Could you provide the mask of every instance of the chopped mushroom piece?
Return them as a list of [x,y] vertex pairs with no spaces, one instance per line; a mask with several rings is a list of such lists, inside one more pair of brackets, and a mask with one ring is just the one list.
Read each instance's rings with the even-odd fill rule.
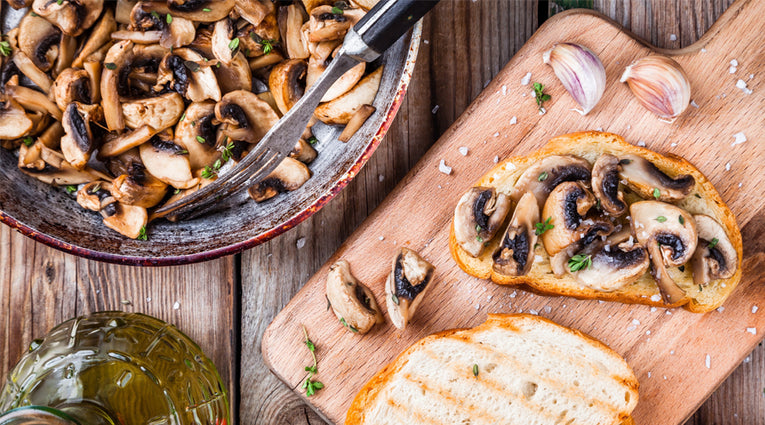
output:
[[316,158],[318,154],[314,148],[307,142],[301,138],[291,152],[289,156],[302,162],[305,164],[309,164]]
[[229,65],[221,64],[213,69],[218,81],[222,94],[226,94],[238,90],[252,90],[253,84],[252,73],[248,61],[242,52],[238,52],[233,58]]
[[19,70],[22,73],[27,77],[38,87],[45,92],[49,92],[53,83],[53,80],[46,73],[39,69],[25,53],[18,51],[13,55],[12,59]]
[[78,36],[93,25],[101,14],[103,7],[103,0],[34,0],[32,7],[35,13],[55,24],[64,34],[71,36]]
[[647,272],[650,263],[648,255],[643,245],[628,240],[631,236],[630,229],[626,228],[621,232],[608,237],[605,242],[598,239],[579,254],[591,257],[587,267],[572,271],[570,267],[568,271],[572,274],[576,281],[587,287],[597,291],[610,292],[618,290],[633,283]]
[[86,184],[77,191],[77,202],[84,208],[92,211],[101,212],[104,217],[113,215],[117,212],[115,203],[118,201],[111,194],[112,187],[111,183],[104,181],[97,181]]
[[376,324],[384,323],[384,319],[371,290],[356,279],[351,273],[349,263],[345,260],[340,260],[330,267],[326,283],[326,294],[334,314],[349,331],[361,334],[365,334]]
[[304,21],[303,10],[297,3],[292,5],[281,7],[279,13],[279,26],[283,33],[283,39],[289,59],[305,59],[309,57],[310,53],[305,46],[301,35],[301,31]]
[[74,185],[91,182],[98,179],[100,176],[92,170],[86,167],[84,170],[78,170],[65,161],[63,155],[53,150],[45,147],[42,143],[38,142],[30,147],[22,144],[19,151],[19,167],[22,172],[45,183],[53,185]]
[[345,125],[349,122],[358,109],[365,105],[372,105],[380,85],[383,70],[382,66],[366,76],[352,89],[344,94],[333,100],[319,105],[315,112],[315,116],[324,123]]
[[309,23],[309,42],[318,42],[336,40],[342,40],[345,36],[347,32],[364,14],[362,10],[347,9],[337,14],[332,11],[336,8],[329,5],[323,5],[312,9],[310,14]]
[[600,235],[611,233],[613,226],[609,221],[590,212],[596,212],[594,208],[596,201],[593,195],[580,182],[565,182],[555,187],[545,202],[540,221],[551,226],[540,234],[546,251],[552,257],[578,242],[584,240],[585,245],[590,242],[586,240],[594,237],[594,232]]
[[627,209],[627,205],[624,201],[624,193],[619,190],[619,178],[620,162],[618,158],[610,154],[603,153],[596,161],[592,170],[592,185],[593,193],[600,202],[600,207],[610,215],[617,217],[623,215]]
[[269,86],[276,102],[282,114],[286,114],[299,99],[303,96],[305,88],[305,79],[307,66],[305,60],[295,59],[291,59],[283,62],[274,67],[269,76]]
[[47,20],[41,17],[31,14],[27,14],[21,21],[19,25],[18,46],[19,50],[25,54],[40,71],[47,72],[52,69],[59,54],[59,44],[62,36],[61,31]]
[[113,182],[113,188],[111,192],[115,198],[124,204],[138,206],[145,208],[150,208],[159,204],[167,193],[168,185],[150,174],[141,163],[135,162],[131,162],[127,168],[127,173],[119,176]]
[[70,103],[75,102],[85,104],[89,104],[93,103],[91,93],[91,81],[87,72],[81,69],[67,68],[59,75],[54,82],[52,89],[53,96],[58,106],[61,110],[65,110]]
[[625,182],[628,187],[645,199],[655,199],[666,202],[671,202],[680,200],[684,198],[692,191],[695,186],[695,180],[693,176],[689,175],[680,175],[673,177],[668,176],[654,164],[641,156],[633,155],[626,155],[621,157],[619,163],[621,167],[620,176]]
[[498,193],[494,187],[471,187],[462,197],[455,208],[454,219],[454,232],[456,240],[460,247],[473,257],[479,256],[488,242],[495,236],[510,210],[511,202],[508,196],[503,193]]
[[10,140],[22,138],[32,129],[33,124],[32,120],[28,117],[24,109],[14,100],[5,96],[0,96],[0,140]]
[[351,138],[361,127],[371,115],[375,112],[376,108],[370,105],[362,105],[356,112],[343,130],[338,139],[343,142],[348,142]]
[[204,23],[211,23],[223,19],[230,14],[235,4],[235,0],[169,0],[165,1],[142,1],[144,10],[149,13],[154,12],[163,15],[171,14],[174,17],[181,17],[193,21]]
[[84,169],[88,162],[92,153],[97,147],[97,142],[94,137],[90,123],[99,121],[102,117],[102,111],[100,105],[84,105],[77,102],[74,102],[69,104],[64,113],[62,124],[66,134],[61,140],[61,150],[66,160],[74,167],[79,170]]
[[96,25],[82,48],[72,63],[72,67],[78,68],[82,67],[87,57],[99,50],[110,41],[111,34],[117,30],[117,24],[114,17],[114,13],[111,9],[107,9],[102,16],[100,20]]
[[235,12],[243,18],[253,25],[258,25],[270,14],[274,14],[274,4],[268,0],[236,0],[235,5]]
[[698,236],[698,244],[691,260],[693,268],[694,284],[705,286],[714,280],[731,278],[735,273],[738,265],[738,255],[725,230],[716,220],[707,215],[694,215]]
[[155,97],[127,101],[122,103],[121,107],[126,126],[131,129],[135,129],[144,126],[148,126],[157,131],[161,131],[171,127],[177,123],[184,111],[185,106],[184,101],[181,95],[175,92],[171,92]]
[[213,123],[215,116],[215,103],[211,101],[205,101],[205,102],[193,103],[186,109],[184,119],[176,125],[175,141],[178,145],[187,150],[192,171],[197,170],[214,163],[221,156],[219,151],[216,148],[218,126]]
[[103,220],[104,224],[108,227],[131,239],[137,239],[141,234],[148,222],[148,214],[145,208],[137,206],[133,206],[117,202],[119,203],[114,204],[116,208],[115,214],[105,217]]
[[226,94],[216,105],[215,110],[216,120],[213,124],[223,123],[223,133],[233,140],[251,143],[256,143],[275,125],[279,118],[276,113],[267,102],[262,100],[253,92],[240,90]]
[[141,159],[148,172],[163,182],[180,189],[187,189],[197,184],[198,180],[192,176],[188,155],[183,148],[175,144],[171,135],[159,134],[146,143],[142,144],[139,149]]
[[537,242],[537,235],[534,227],[539,221],[540,212],[535,197],[532,192],[526,192],[518,202],[510,223],[506,230],[498,248],[493,255],[493,263],[492,267],[495,272],[508,276],[522,276],[527,274],[533,265],[534,255],[534,247]]
[[525,170],[518,179],[510,195],[513,201],[517,202],[526,192],[531,191],[535,195],[540,211],[544,206],[548,195],[560,184],[564,182],[579,181],[589,182],[591,177],[590,164],[584,159],[571,155],[550,155],[535,163]]
[[168,88],[180,93],[193,102],[199,102],[209,99],[217,101],[221,100],[221,93],[216,76],[212,69],[203,62],[205,58],[190,48],[179,48],[167,54],[160,64],[159,75],[155,89],[159,90],[163,86],[169,83]]
[[685,291],[676,284],[667,271],[667,267],[678,267],[683,265],[690,259],[697,247],[698,236],[694,219],[688,212],[676,206],[658,201],[640,201],[630,205],[631,226],[637,240],[647,248],[650,257],[653,271],[653,275],[666,303],[673,304],[682,301],[686,295]]
[[279,193],[296,190],[304,184],[310,177],[311,173],[307,166],[298,160],[288,157],[286,157],[273,172],[262,181],[247,190],[249,194],[256,202],[262,202],[275,196]]
[[407,248],[400,248],[394,259],[391,272],[386,282],[386,301],[388,312],[394,325],[400,329],[404,329],[412,319],[418,307],[432,286],[432,281],[435,267],[424,259],[416,252]]
[[36,90],[17,85],[11,85],[10,83],[5,86],[5,93],[16,101],[26,110],[40,112],[49,114],[59,121],[62,120],[62,112],[54,102],[50,101],[46,95]]
[[[236,36],[236,26],[233,20],[229,18],[225,18],[215,23],[211,41],[212,45],[212,51],[215,57],[223,63],[227,65],[231,63],[235,55],[239,50],[239,40]],[[236,38],[236,42],[232,41]]]
[[99,154],[100,157],[110,157],[122,154],[133,148],[137,147],[151,139],[157,132],[152,129],[148,126],[144,125],[132,131],[124,133],[115,137],[107,137],[106,141],[100,149]]

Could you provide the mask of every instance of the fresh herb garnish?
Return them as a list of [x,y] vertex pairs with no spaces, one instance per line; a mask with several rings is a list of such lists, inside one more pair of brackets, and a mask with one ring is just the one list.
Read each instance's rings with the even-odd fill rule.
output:
[[198,135],[197,137],[196,135],[196,141],[203,144],[206,143],[206,139],[203,137]]
[[57,4],[60,5],[64,4],[63,3],[63,0],[57,0]]
[[239,47],[240,43],[240,39],[239,38],[235,38],[231,40],[228,46],[231,51],[232,49],[232,52],[236,51]]
[[653,197],[656,199],[660,199],[660,192],[658,188],[654,188],[652,192]]
[[10,42],[6,41],[0,41],[0,54],[1,54],[6,57],[10,55],[11,51],[11,49]]
[[144,240],[144,241],[148,240],[148,237],[146,231],[146,227],[144,226],[142,226],[139,232],[139,234],[137,238],[139,240]]
[[473,375],[476,377],[479,375],[479,368],[477,364],[474,364],[472,368]]
[[569,259],[568,264],[571,272],[575,272],[583,269],[587,269],[591,267],[592,263],[591,255],[578,254]]
[[343,14],[343,10],[335,6],[333,6],[331,10],[333,14],[338,15],[339,15]]
[[699,290],[700,292],[703,291],[703,287],[700,283],[698,286],[699,286]]
[[233,150],[235,146],[233,140],[226,145],[220,148],[221,152],[221,158],[224,163],[229,161],[233,156]]
[[251,39],[261,46],[262,51],[266,55],[272,52],[277,41],[273,40],[264,39],[253,31],[250,34]]
[[77,186],[72,185],[68,185],[67,187],[66,185],[66,191],[70,194],[72,194],[77,191]]
[[184,65],[190,70],[193,72],[198,72],[200,69],[200,65],[197,63],[193,61],[187,60],[188,61],[184,61]]
[[171,24],[173,20],[172,16],[169,14],[166,15],[166,20],[167,24]]
[[396,305],[400,305],[400,301],[396,294],[391,294],[391,299]]
[[33,138],[28,136],[22,139],[22,141],[27,147],[31,146],[34,142]]
[[105,63],[104,66],[107,69],[111,70],[115,70],[117,67],[118,66],[114,63]]
[[713,238],[711,242],[708,244],[708,248],[711,249],[715,247],[718,244],[719,240],[718,238]]
[[101,190],[101,184],[99,181],[92,189],[91,187],[90,193],[94,194],[99,193],[97,192]]
[[700,199],[701,199],[701,195],[697,193],[695,193],[694,196]]
[[482,226],[481,228],[480,224],[476,224],[475,228],[476,232],[481,232],[482,230]]
[[683,216],[681,215],[679,215],[678,218],[679,223],[682,225],[686,224],[685,223],[685,220]]
[[158,21],[160,21],[160,16],[158,12],[154,11],[153,11],[149,14]]
[[205,166],[200,176],[206,179],[210,179],[217,175],[217,170],[215,170],[209,166]]
[[188,150],[184,149],[182,149],[177,151],[176,150],[176,155],[184,155],[189,153]]
[[180,193],[181,191],[181,189],[175,189],[174,194],[176,195]]
[[314,144],[318,143],[318,139],[314,136],[312,136],[306,141],[311,145],[316,145]]
[[535,234],[538,236],[555,227],[554,225],[550,223],[552,218],[550,215],[544,222],[536,223],[535,226],[536,227]]
[[544,101],[548,101],[551,99],[551,95],[543,93],[544,87],[541,83],[535,82],[533,86],[535,97],[536,102],[538,106],[540,112],[544,110],[543,105]]
[[310,351],[313,361],[313,366],[305,366],[305,371],[309,373],[303,384],[302,388],[306,390],[306,396],[313,396],[316,392],[324,387],[324,386],[321,382],[313,380],[313,376],[318,372],[318,368],[317,359],[315,354],[316,346],[308,337],[305,327],[303,325],[303,331],[305,338],[304,343]]
[[665,222],[667,221],[666,217],[662,216],[658,216],[655,220],[661,223]]
[[348,328],[350,330],[355,333],[358,333],[358,329],[351,325],[347,323],[345,319],[344,318],[340,318],[340,321],[343,326]]
[[203,12],[211,12],[211,9],[209,8],[203,8],[203,10],[202,8]]
[[543,182],[541,181],[545,181],[548,177],[548,173],[545,171],[538,176],[538,181]]
[[179,122],[180,121],[184,121],[186,116],[186,115],[185,111],[180,118]]
[[476,237],[476,239],[477,241],[482,243],[484,241],[482,237],[480,235]]

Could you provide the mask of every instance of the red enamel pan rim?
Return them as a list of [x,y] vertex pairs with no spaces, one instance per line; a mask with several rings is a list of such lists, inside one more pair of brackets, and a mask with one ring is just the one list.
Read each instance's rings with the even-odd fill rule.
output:
[[403,72],[397,87],[396,94],[382,124],[359,158],[341,178],[337,181],[333,187],[300,212],[283,223],[250,239],[235,243],[225,247],[181,256],[158,257],[128,256],[102,252],[74,245],[35,230],[0,211],[0,221],[30,238],[34,240],[64,252],[88,259],[117,264],[143,266],[167,266],[188,264],[212,260],[224,256],[236,254],[265,242],[289,230],[320,210],[324,206],[354,179],[380,144],[391,125],[402,103],[410,82],[420,44],[422,25],[420,20],[413,29],[410,44]]

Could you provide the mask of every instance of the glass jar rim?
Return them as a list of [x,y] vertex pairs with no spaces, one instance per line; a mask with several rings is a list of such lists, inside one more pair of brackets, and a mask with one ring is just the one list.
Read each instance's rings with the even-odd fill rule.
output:
[[81,425],[77,420],[64,412],[47,406],[38,406],[32,405],[30,406],[23,406],[12,409],[0,414],[0,425],[21,425],[25,424],[32,425]]

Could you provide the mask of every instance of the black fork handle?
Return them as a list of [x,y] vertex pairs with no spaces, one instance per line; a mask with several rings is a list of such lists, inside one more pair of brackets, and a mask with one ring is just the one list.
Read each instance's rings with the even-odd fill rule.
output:
[[381,0],[355,25],[354,29],[371,49],[378,53],[384,52],[402,36],[421,18],[437,4],[439,0]]

